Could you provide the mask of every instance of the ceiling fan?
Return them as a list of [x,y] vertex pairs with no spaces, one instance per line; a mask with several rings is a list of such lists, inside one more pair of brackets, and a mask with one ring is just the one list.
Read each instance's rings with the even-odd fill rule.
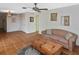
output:
[[[46,8],[41,8],[41,9],[37,7],[37,3],[34,3],[34,7],[32,8],[34,11],[41,12],[41,10],[49,10]],[[27,9],[27,7],[22,7],[23,9]]]

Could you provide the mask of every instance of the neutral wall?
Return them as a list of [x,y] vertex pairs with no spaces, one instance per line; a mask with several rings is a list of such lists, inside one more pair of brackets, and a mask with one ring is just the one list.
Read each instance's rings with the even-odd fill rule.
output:
[[[35,32],[36,30],[36,24],[35,19],[35,15],[36,14],[32,13],[27,12],[27,13],[22,14],[21,26],[21,30],[27,33]],[[34,22],[30,22],[30,17],[34,17]]]
[[39,15],[39,20],[38,18],[39,22],[39,32],[41,32],[43,30],[47,29],[47,24],[48,20],[47,22],[48,18],[48,11],[42,11],[44,12],[40,12]]
[[[25,12],[27,13],[20,14],[9,16],[7,16],[7,32],[18,31],[23,31],[27,33],[35,32],[36,30],[36,20],[35,19],[36,15],[33,13]],[[30,22],[30,17],[34,17],[34,22]]]
[[7,32],[17,31],[21,31],[20,27],[21,23],[21,20],[20,15],[13,15],[11,16],[7,16]]

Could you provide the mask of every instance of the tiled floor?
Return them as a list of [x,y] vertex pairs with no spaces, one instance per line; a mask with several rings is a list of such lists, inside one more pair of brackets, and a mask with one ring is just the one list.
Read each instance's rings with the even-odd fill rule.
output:
[[8,55],[15,54],[21,49],[24,47],[28,46],[29,43],[30,45],[31,37],[30,36],[32,35],[26,34],[23,32],[18,32],[6,33],[2,33],[4,32],[0,33],[0,54],[2,55],[3,53],[3,55],[7,54]]

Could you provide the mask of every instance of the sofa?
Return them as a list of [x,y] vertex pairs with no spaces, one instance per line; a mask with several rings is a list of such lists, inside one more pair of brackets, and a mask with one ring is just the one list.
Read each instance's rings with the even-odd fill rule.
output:
[[46,37],[50,38],[54,41],[62,45],[64,45],[62,46],[70,51],[73,51],[73,49],[76,44],[77,35],[73,33],[66,30],[60,29],[48,29],[43,31],[42,30],[42,35],[44,35]]

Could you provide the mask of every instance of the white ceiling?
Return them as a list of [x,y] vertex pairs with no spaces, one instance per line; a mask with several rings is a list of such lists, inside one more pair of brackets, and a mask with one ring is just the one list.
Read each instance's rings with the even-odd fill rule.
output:
[[[3,12],[10,10],[10,11],[14,13],[18,13],[31,12],[36,12],[31,9],[33,6],[34,8],[34,3],[0,3],[0,11]],[[65,7],[73,5],[77,5],[79,3],[38,3],[37,7],[38,6],[40,8],[48,8],[49,10],[58,8]],[[23,9],[21,8],[24,7],[31,7],[31,8]]]

